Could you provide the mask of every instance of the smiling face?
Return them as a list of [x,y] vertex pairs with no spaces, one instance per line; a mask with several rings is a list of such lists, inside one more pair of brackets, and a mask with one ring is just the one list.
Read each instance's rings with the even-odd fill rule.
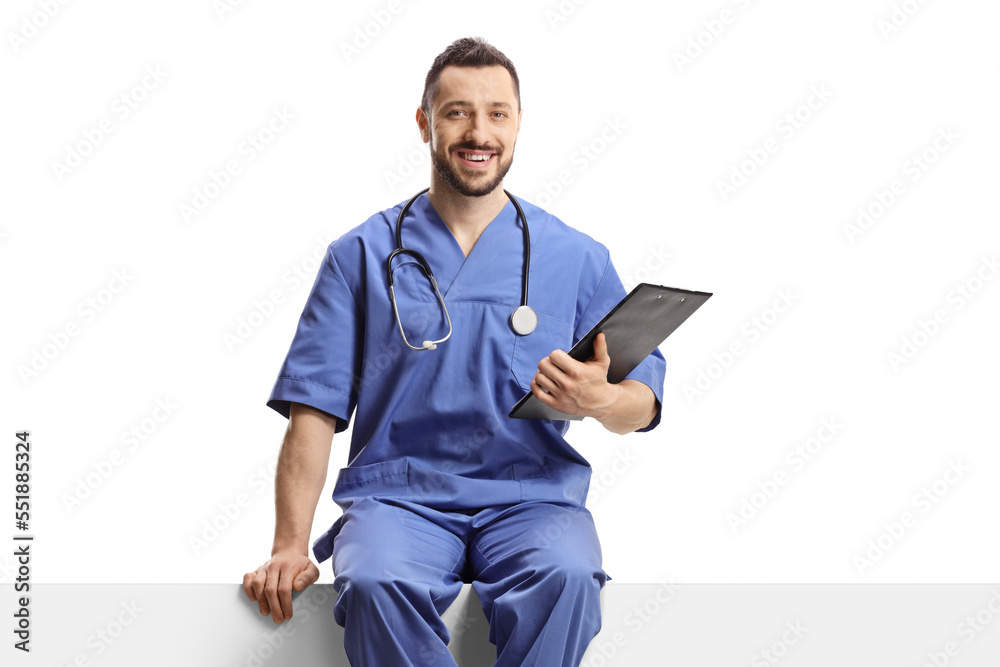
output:
[[433,167],[446,185],[465,197],[480,197],[492,193],[502,182],[512,163],[515,144],[520,124],[520,110],[510,74],[504,67],[498,66],[480,68],[448,66],[441,71],[438,92],[431,104],[430,119],[419,109],[416,117],[424,140],[429,142]]

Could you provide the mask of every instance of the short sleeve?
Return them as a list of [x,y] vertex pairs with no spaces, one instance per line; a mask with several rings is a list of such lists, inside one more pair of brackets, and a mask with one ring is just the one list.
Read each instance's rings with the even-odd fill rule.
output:
[[[574,342],[580,339],[626,296],[626,292],[609,256],[604,273],[592,297],[577,318],[578,325],[574,333]],[[661,416],[663,387],[664,388],[666,361],[658,349],[653,352],[631,372],[625,378],[641,382],[649,387],[654,393],[657,403],[656,414],[648,426],[637,430],[641,432],[650,431],[659,424]]]
[[288,418],[292,402],[307,404],[338,418],[337,433],[346,429],[357,402],[357,384],[354,378],[360,378],[364,329],[363,311],[349,287],[333,254],[334,244],[329,247],[302,312],[293,340],[266,405]]

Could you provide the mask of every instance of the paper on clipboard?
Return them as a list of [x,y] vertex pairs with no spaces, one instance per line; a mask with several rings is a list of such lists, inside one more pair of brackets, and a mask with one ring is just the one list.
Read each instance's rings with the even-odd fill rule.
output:
[[[593,342],[598,333],[605,333],[610,361],[607,378],[610,383],[619,383],[713,294],[642,283],[637,286],[580,340],[568,352],[571,357],[579,361],[586,361],[594,355]],[[528,392],[511,410],[508,417],[522,419],[581,420],[580,416],[568,415],[546,405],[536,398],[532,392]]]

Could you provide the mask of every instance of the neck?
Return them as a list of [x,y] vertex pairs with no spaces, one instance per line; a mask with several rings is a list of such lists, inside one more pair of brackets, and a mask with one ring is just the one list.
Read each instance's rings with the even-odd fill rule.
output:
[[428,198],[431,204],[458,242],[466,257],[484,230],[505,206],[508,200],[501,183],[493,192],[481,197],[468,197],[456,192],[441,181],[437,174],[433,174]]

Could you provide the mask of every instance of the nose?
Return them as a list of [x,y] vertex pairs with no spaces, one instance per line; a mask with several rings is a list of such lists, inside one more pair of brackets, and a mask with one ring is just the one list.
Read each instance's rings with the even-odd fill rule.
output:
[[487,117],[485,112],[477,112],[470,114],[468,123],[465,134],[465,139],[474,143],[478,146],[489,144],[489,137],[487,121]]

